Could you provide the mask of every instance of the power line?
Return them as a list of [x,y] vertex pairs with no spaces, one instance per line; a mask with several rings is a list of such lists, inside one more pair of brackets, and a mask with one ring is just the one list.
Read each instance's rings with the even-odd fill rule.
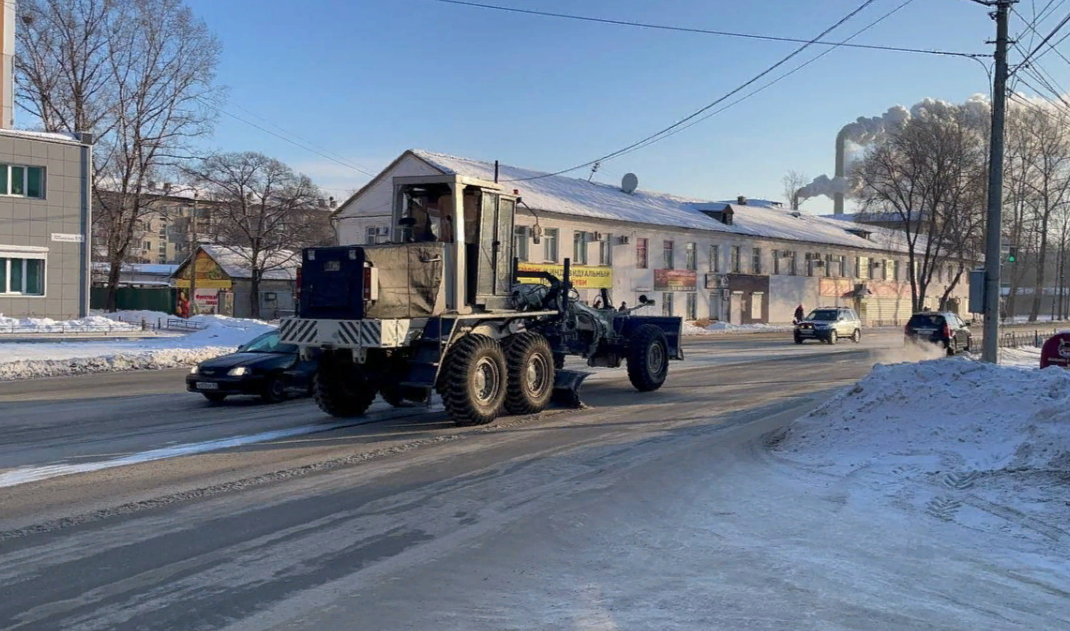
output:
[[[1044,39],[1011,71],[1008,76],[1014,76],[1022,67],[1026,66],[1036,53],[1047,44],[1070,19],[1070,13],[1068,13]],[[1043,53],[1039,56],[1043,56]]]
[[530,181],[559,175],[592,165],[596,162],[604,162],[635,148],[652,144],[669,132],[696,118],[755,83],[802,52],[812,44],[834,30],[872,4],[876,0],[866,0],[863,4],[846,15],[807,43],[797,48],[791,53],[742,84],[710,103],[677,122],[661,130],[623,148],[590,161],[575,166],[551,173],[525,178],[505,180],[509,182]]
[[[833,46],[805,62],[782,74],[775,79],[767,83],[739,98],[693,121],[666,134],[663,138],[669,137],[687,129],[753,96],[810,65],[835,50],[839,46]],[[902,3],[845,39],[845,43],[870,29],[913,2],[915,0],[905,0]],[[623,155],[647,146],[644,145],[621,153]]]
[[331,156],[319,150],[296,141],[223,109],[203,98],[197,97],[200,102],[210,108],[218,112],[295,146],[325,158],[340,165],[361,173],[369,177],[375,177],[375,174],[363,168]]
[[[1070,65],[1070,60],[1060,51],[1056,49],[1054,44],[1052,44],[1049,49],[1054,52],[1064,61]],[[1037,21],[1026,22],[1026,27],[1031,31],[1038,36],[1041,36],[1040,32],[1036,29],[1035,25]],[[1012,12],[1024,21],[1026,20],[1017,10],[1011,7]],[[1024,51],[1020,48],[1016,41],[1015,45],[1024,55]]]
[[[439,3],[463,6],[520,14],[564,19],[638,28],[739,38],[766,41],[814,44],[832,46],[845,46],[841,43],[822,41],[811,41],[806,39],[764,35],[687,27],[602,18],[503,6],[463,0],[432,0]],[[845,44],[846,47],[897,52],[902,52],[948,56],[977,57],[987,57],[991,55],[893,46],[857,44]]]

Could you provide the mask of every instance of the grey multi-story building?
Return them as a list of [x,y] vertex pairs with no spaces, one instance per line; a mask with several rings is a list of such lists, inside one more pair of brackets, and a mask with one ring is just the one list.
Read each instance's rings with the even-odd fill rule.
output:
[[26,131],[0,128],[0,314],[9,317],[46,317],[61,319],[84,317],[89,310],[92,140],[88,134],[74,135]]

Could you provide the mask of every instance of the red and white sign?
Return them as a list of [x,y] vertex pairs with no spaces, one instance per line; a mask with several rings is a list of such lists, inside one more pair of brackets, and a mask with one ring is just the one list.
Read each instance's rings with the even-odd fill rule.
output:
[[1042,369],[1051,366],[1060,366],[1064,368],[1070,368],[1070,331],[1057,334],[1048,340],[1042,348],[1040,366]]
[[219,301],[219,290],[212,288],[204,288],[206,289],[197,288],[195,291],[194,300],[199,312],[204,313],[213,313],[218,309]]

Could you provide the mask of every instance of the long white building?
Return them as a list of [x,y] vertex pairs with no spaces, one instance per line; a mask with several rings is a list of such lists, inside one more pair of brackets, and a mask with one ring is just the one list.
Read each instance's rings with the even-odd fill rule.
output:
[[[730,202],[703,201],[634,188],[634,181],[619,187],[504,165],[485,162],[424,151],[407,150],[335,211],[340,244],[384,243],[401,235],[392,218],[393,177],[402,176],[458,174],[499,183],[523,198],[516,217],[515,251],[525,267],[553,269],[569,257],[574,267],[574,281],[587,301],[596,301],[600,287],[609,287],[614,304],[635,305],[642,294],[656,300],[655,311],[682,316],[687,320],[709,319],[740,323],[790,323],[796,306],[854,306],[868,325],[904,323],[912,310],[906,251],[896,231],[789,211],[772,202],[738,199]],[[935,308],[951,277],[950,264],[933,278],[928,307]],[[944,307],[965,316],[968,288],[961,282]],[[533,243],[534,226],[541,229],[541,242]]]

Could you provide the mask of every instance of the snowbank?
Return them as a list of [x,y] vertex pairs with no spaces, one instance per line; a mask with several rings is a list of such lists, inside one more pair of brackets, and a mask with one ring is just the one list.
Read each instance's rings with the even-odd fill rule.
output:
[[1040,365],[1041,348],[1037,347],[1022,347],[1018,348],[1008,348],[1000,349],[1000,364],[1004,366],[1023,368],[1039,369]]
[[700,327],[688,322],[684,322],[683,329],[683,335],[688,336],[700,336],[715,335],[727,333],[785,332],[789,332],[793,331],[793,326],[789,324],[752,324],[738,325],[725,322],[716,322],[712,323],[706,327]]
[[237,347],[275,327],[260,321],[213,315],[195,316],[190,320],[205,324],[206,328],[187,335],[138,341],[106,342],[8,343],[0,344],[0,380],[11,380],[71,375],[95,372],[172,368],[195,364],[215,356],[231,352]]
[[920,503],[919,510],[944,521],[957,521],[970,528],[989,529],[994,521],[1008,520],[1025,529],[1044,533],[1047,524],[1066,523],[1070,510],[1065,501],[1070,471],[1070,371],[1056,368],[1041,370],[992,365],[960,358],[899,365],[877,365],[865,379],[792,425],[774,447],[774,452],[806,467],[869,486],[870,496],[891,498],[899,507]]
[[97,315],[91,315],[87,317],[73,320],[59,321],[47,318],[15,318],[5,317],[0,313],[0,333],[10,333],[14,334],[23,333],[29,334],[50,333],[69,333],[123,331],[136,330],[136,326]]

